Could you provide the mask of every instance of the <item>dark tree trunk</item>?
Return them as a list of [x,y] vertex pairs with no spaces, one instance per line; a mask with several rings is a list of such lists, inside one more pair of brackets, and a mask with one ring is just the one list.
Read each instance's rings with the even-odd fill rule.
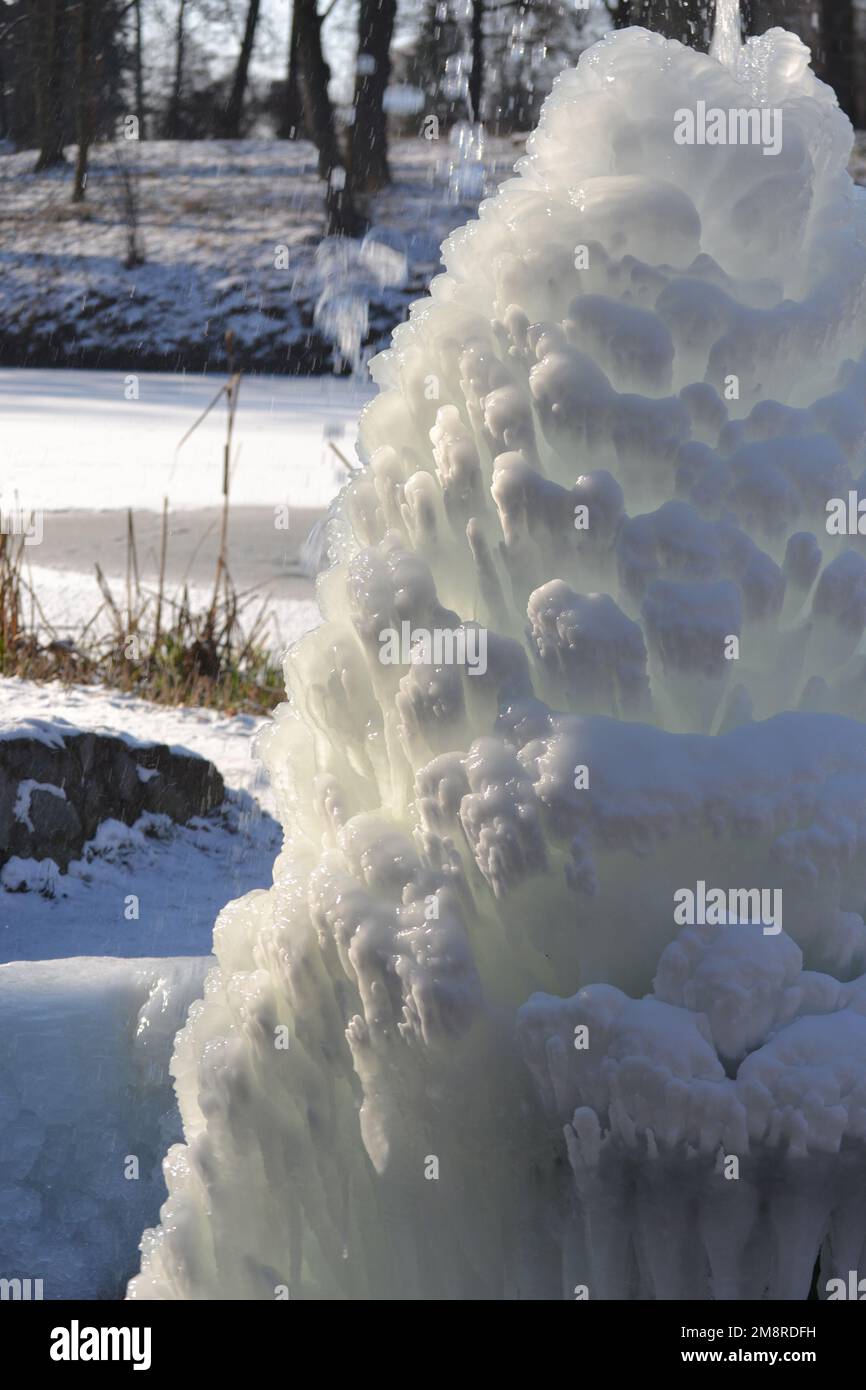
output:
[[5,139],[9,131],[6,96],[6,86],[5,69],[2,46],[0,49],[0,139]]
[[89,148],[92,140],[93,132],[92,97],[92,55],[93,0],[78,0],[79,9],[76,54],[76,129],[77,153],[72,201],[76,203],[83,201],[85,195]]
[[[798,34],[813,50],[813,60],[817,74],[835,90],[840,104],[855,125],[866,116],[863,106],[863,98],[855,72],[857,41],[854,7],[850,0],[776,0],[748,0],[748,33],[760,34],[775,26],[784,27]],[[813,15],[816,11],[819,19],[818,30],[813,25]]]
[[387,119],[384,107],[384,98],[391,72],[390,48],[397,8],[396,0],[360,0],[359,21],[359,42],[354,99],[354,120],[350,136],[350,163],[353,187],[368,194],[390,184],[387,142]]
[[850,0],[820,0],[820,38],[817,68],[819,76],[835,90],[840,105],[856,127],[862,114],[861,99],[855,78],[854,56],[856,38],[854,8]]
[[171,96],[167,116],[165,131],[166,139],[177,139],[180,123],[180,110],[183,79],[184,48],[185,36],[184,24],[186,0],[180,0],[176,28],[175,53],[175,69]]
[[774,27],[783,27],[796,33],[808,44],[813,44],[815,35],[812,25],[812,13],[819,7],[811,0],[749,0],[746,6],[747,32],[751,34],[761,34]]
[[469,103],[472,121],[478,124],[481,120],[481,108],[483,92],[483,29],[484,7],[483,0],[472,0],[471,25],[471,69],[469,79]]
[[139,125],[139,136],[142,140],[147,138],[143,77],[143,52],[142,29],[141,0],[135,0],[134,10],[135,18],[135,83],[136,113]]
[[320,175],[326,180],[326,209],[329,234],[355,236],[361,229],[361,222],[354,208],[351,180],[340,151],[328,89],[330,70],[324,58],[321,40],[321,18],[317,12],[316,0],[295,0],[297,14],[298,70],[305,129],[318,150]]
[[223,134],[225,138],[236,139],[240,137],[241,120],[251,58],[260,8],[260,0],[249,0],[246,15],[245,28],[223,124]]
[[34,6],[34,19],[36,24],[35,47],[37,56],[36,73],[36,109],[40,148],[34,171],[39,172],[64,164],[63,145],[63,0],[39,0]]
[[632,0],[620,0],[614,15],[614,25],[617,30],[631,26],[635,21],[632,14]]
[[710,18],[711,0],[631,0],[631,22],[662,34],[667,38],[676,39],[698,50],[706,51],[711,29]]
[[303,114],[299,80],[297,6],[293,3],[290,25],[286,75],[286,89],[279,134],[281,138],[290,139],[302,138],[303,130]]

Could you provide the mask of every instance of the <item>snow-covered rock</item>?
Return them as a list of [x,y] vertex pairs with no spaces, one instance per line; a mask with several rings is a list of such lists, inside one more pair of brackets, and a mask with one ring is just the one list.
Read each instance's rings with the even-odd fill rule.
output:
[[225,791],[223,779],[214,765],[188,749],[138,741],[131,736],[79,730],[62,720],[0,722],[0,868],[12,857],[52,860],[64,871],[104,822],[116,819],[130,826],[144,814],[167,816],[181,824],[211,812],[222,803]]

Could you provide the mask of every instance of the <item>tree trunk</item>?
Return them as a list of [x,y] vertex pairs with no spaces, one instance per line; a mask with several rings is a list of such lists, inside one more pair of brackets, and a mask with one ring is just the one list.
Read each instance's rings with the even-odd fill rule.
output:
[[254,42],[260,7],[260,0],[249,0],[247,11],[243,38],[236,67],[231,91],[223,123],[223,138],[239,139],[243,105],[248,79],[249,68]]
[[856,38],[854,8],[850,0],[821,0],[820,13],[820,44],[816,67],[821,78],[835,90],[840,105],[857,128],[862,113],[860,96],[855,79],[854,60]]
[[707,51],[710,36],[712,0],[631,0],[631,22],[662,34],[669,39],[676,39],[700,51]]
[[387,142],[387,119],[384,107],[384,99],[391,73],[390,48],[397,8],[396,0],[360,0],[359,21],[359,42],[354,99],[354,120],[350,135],[350,162],[353,188],[366,193],[373,192],[390,184]]
[[299,82],[306,131],[318,150],[320,175],[327,181],[326,206],[328,234],[355,236],[361,229],[361,222],[354,208],[351,180],[340,151],[328,89],[330,70],[324,58],[321,40],[321,18],[317,12],[316,0],[295,0],[297,13]]
[[636,22],[632,14],[632,0],[620,0],[614,15],[614,28],[619,29],[629,27]]
[[293,3],[290,25],[286,75],[286,86],[284,102],[279,132],[280,138],[291,139],[300,139],[303,132],[303,119],[301,95],[299,83],[297,5]]
[[165,130],[166,138],[171,139],[178,138],[180,119],[180,109],[183,78],[184,46],[185,35],[184,24],[186,0],[179,0],[179,4],[176,28],[175,53],[175,71]]
[[761,34],[774,27],[782,27],[798,34],[810,46],[815,36],[812,24],[812,13],[818,6],[811,0],[748,0],[746,8],[747,30],[748,34]]
[[471,118],[474,123],[480,123],[483,91],[483,28],[484,6],[483,0],[472,0],[471,25],[471,69],[469,79],[469,102]]
[[77,153],[72,201],[77,204],[84,200],[85,194],[89,149],[93,135],[92,102],[91,92],[93,0],[78,0],[79,14],[76,67],[76,127]]
[[139,127],[139,139],[147,139],[143,78],[143,52],[142,29],[141,0],[135,0],[134,8],[135,20],[135,87],[136,111]]
[[7,108],[5,68],[3,58],[3,50],[0,46],[0,139],[6,139],[9,130]]
[[[765,0],[749,0],[748,18],[750,34],[761,34],[775,26],[784,27],[798,34],[804,42],[812,48],[815,70],[822,79],[835,89],[840,105],[856,126],[866,113],[861,109],[862,99],[855,73],[855,60],[857,44],[854,7],[850,0]],[[813,21],[814,12],[818,13],[819,25],[816,31]]]
[[37,121],[40,149],[34,172],[40,172],[63,164],[63,49],[62,42],[63,0],[40,0],[34,7],[34,19],[38,29],[35,36],[37,57],[36,84]]

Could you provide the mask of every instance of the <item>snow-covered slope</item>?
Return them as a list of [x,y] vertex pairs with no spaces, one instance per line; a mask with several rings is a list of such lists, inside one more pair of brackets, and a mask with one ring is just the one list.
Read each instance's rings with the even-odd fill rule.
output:
[[[449,141],[417,139],[396,142],[392,154],[395,184],[373,200],[368,243],[375,250],[341,275],[324,236],[324,187],[318,176],[315,150],[308,143],[270,140],[96,143],[91,150],[86,202],[71,207],[71,169],[34,177],[35,152],[0,155],[0,225],[7,248],[0,291],[0,360],[7,364],[110,366],[122,370],[221,370],[225,363],[224,333],[235,333],[237,359],[246,369],[301,374],[331,371],[333,348],[323,294],[351,291],[373,341],[381,342],[438,267],[440,241],[477,206],[484,174],[466,200],[454,195]],[[118,185],[118,160],[130,170],[138,194],[144,265],[128,270],[123,265],[128,246]],[[493,180],[513,164],[513,147],[506,141],[489,144],[485,170]],[[350,244],[336,250],[337,262],[344,262]]]

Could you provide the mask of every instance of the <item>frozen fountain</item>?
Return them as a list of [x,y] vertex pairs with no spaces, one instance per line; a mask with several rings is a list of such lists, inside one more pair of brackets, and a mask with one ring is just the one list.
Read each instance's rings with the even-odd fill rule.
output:
[[[864,1267],[866,1122],[866,554],[858,523],[866,462],[866,212],[846,172],[852,130],[795,37],[778,29],[740,46],[736,6],[723,3],[713,57],[636,28],[608,36],[559,79],[514,176],[445,247],[445,270],[372,368],[380,393],[362,419],[359,450],[366,466],[343,494],[329,532],[333,565],[318,581],[323,624],[286,658],[287,696],[263,742],[286,833],[271,889],[228,905],[215,928],[216,967],[177,1041],[173,1067],[185,1138],[165,1159],[169,1195],[129,1292],[136,1299],[806,1298],[819,1257],[819,1284]],[[409,651],[383,661],[385,636],[409,632]]]

